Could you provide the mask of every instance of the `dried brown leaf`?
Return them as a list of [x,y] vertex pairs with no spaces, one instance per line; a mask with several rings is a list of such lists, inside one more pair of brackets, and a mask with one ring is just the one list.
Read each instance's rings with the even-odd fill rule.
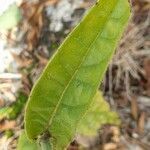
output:
[[2,132],[10,129],[14,129],[14,128],[16,125],[16,121],[6,121],[8,120],[5,121],[0,123],[0,132]]
[[26,58],[22,58],[19,54],[19,56],[13,53],[12,54],[12,55],[17,63],[19,64],[19,68],[20,66],[21,68],[30,66],[33,62],[33,59],[29,59],[25,57]]
[[116,150],[117,148],[117,144],[113,143],[107,143],[109,144],[105,144],[103,148],[103,150]]
[[36,53],[36,57],[38,58],[40,64],[45,65],[46,65],[48,61],[49,60],[45,58],[37,54]]
[[27,1],[22,4],[21,7],[23,11],[24,21],[23,25],[25,29],[26,33],[26,40],[28,47],[27,49],[30,51],[37,46],[39,37],[40,37],[41,30],[43,27],[43,21],[44,23],[43,16],[43,11],[44,7],[48,6],[49,5],[53,5],[57,3],[59,1],[57,0],[42,0],[37,3],[27,2]]

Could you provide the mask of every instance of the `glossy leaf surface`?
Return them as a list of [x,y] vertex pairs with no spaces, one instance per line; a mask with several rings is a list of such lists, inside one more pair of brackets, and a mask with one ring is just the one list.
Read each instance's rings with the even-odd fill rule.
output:
[[100,129],[100,126],[104,124],[112,124],[119,125],[120,122],[119,119],[118,115],[114,112],[110,111],[109,105],[108,104],[104,99],[101,93],[99,92],[98,91],[94,97],[94,100],[89,110],[84,117],[80,122],[77,131],[77,133],[85,136],[96,136],[97,134],[98,129]]
[[49,132],[51,136],[52,143],[55,149],[65,149],[66,147],[73,138],[76,131],[76,128],[79,122],[91,104],[94,96],[106,70],[109,62],[114,52],[118,42],[124,30],[130,15],[130,10],[128,0],[100,0],[93,6],[89,12],[75,29],[71,33],[60,47],[53,57],[49,62],[43,73],[33,88],[27,105],[25,117],[25,126],[27,134],[30,139],[34,139],[45,133]]

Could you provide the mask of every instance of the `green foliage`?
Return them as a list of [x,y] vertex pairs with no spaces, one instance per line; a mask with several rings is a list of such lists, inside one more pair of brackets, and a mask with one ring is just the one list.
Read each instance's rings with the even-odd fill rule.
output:
[[21,92],[20,92],[18,97],[16,101],[17,102],[15,102],[10,106],[2,108],[0,108],[0,120],[5,119],[3,118],[12,119],[16,119],[17,117],[21,112],[26,102],[27,98],[27,96]]
[[9,107],[3,107],[5,108],[0,108],[0,120],[1,120],[7,117],[9,113],[10,113],[12,109]]
[[13,136],[13,131],[12,130],[9,130],[5,131],[5,135],[8,139],[9,138]]
[[40,141],[40,143],[34,141],[34,142],[29,140],[26,135],[24,131],[23,130],[19,138],[17,146],[17,150],[42,150],[40,149],[45,150],[51,150],[51,148],[50,141],[48,140],[44,140]]
[[112,124],[119,125],[120,122],[118,117],[116,113],[111,111],[110,110],[109,106],[105,100],[104,99],[100,92],[97,92],[95,96],[94,95],[94,100],[90,108],[84,117],[80,122],[77,131],[77,133],[85,136],[94,136],[97,134],[97,130],[101,127],[100,126],[107,123],[108,124]]
[[29,141],[24,131],[23,131],[20,136],[18,142],[17,146],[17,150],[38,150],[39,148],[37,143]]
[[[109,105],[107,103],[100,92],[97,92],[95,96],[92,104],[90,108],[82,120],[81,120],[77,129],[77,133],[81,135],[88,136],[95,136],[97,133],[97,129],[101,128],[100,127],[100,125],[107,123],[118,125],[120,124],[117,114],[114,112],[110,111]],[[24,131],[23,131],[19,139],[17,147],[17,150],[41,150],[39,149],[46,150],[51,150],[51,148],[50,141],[45,141],[43,140],[40,145],[41,145],[40,147],[38,143],[29,141]],[[9,135],[10,135],[10,131],[6,133]]]
[[10,29],[15,26],[16,26],[19,21],[20,21],[21,17],[21,13],[19,9],[16,4],[12,4],[0,17],[0,30]]
[[24,107],[27,100],[27,96],[23,93],[20,92],[18,97],[16,101],[10,108],[11,110],[8,115],[8,119],[16,119],[17,117],[21,112]]
[[51,137],[50,138],[54,149],[59,150],[65,149],[69,143],[73,138],[75,134],[77,126],[93,102],[93,98],[97,90],[105,72],[107,68],[109,62],[113,55],[118,42],[124,30],[130,15],[130,10],[128,0],[100,0],[94,5],[90,11],[81,22],[71,33],[60,47],[56,53],[53,57],[49,62],[43,73],[37,82],[32,89],[26,109],[25,118],[25,128],[29,139],[33,140],[45,135],[45,133],[49,133]]

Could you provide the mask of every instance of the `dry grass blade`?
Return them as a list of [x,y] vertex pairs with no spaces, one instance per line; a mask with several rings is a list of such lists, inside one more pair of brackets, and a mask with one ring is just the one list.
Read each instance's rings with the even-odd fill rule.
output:
[[126,94],[129,99],[130,99],[133,91],[132,90],[132,81],[129,79],[133,79],[139,82],[140,82],[141,78],[141,74],[143,76],[145,75],[145,71],[143,67],[140,66],[142,66],[142,62],[144,58],[149,58],[150,56],[149,44],[148,37],[149,20],[149,16],[147,16],[144,21],[142,21],[137,24],[134,21],[134,16],[132,19],[129,25],[128,29],[123,37],[119,47],[118,48],[117,52],[110,65],[110,68],[108,72],[108,79],[106,76],[106,81],[108,80],[109,85],[108,89],[110,94],[113,93],[114,88],[117,91],[121,89],[126,90]]
[[147,81],[147,85],[146,83],[147,88],[147,92],[149,96],[150,94],[150,59],[149,58],[145,60],[144,63],[145,74]]
[[0,79],[21,79],[22,77],[22,75],[21,74],[13,73],[0,73]]
[[138,130],[140,134],[143,134],[144,132],[145,125],[146,113],[144,112],[142,112],[139,118],[138,123]]
[[135,97],[133,97],[131,101],[131,114],[134,120],[137,120],[138,118],[138,106],[137,101]]

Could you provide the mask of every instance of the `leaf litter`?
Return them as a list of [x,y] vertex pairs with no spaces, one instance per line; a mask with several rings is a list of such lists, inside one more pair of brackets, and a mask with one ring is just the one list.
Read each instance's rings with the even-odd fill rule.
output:
[[[99,134],[100,136],[90,143],[89,147],[93,149],[98,149],[102,147],[106,149],[110,149],[109,147],[116,149],[133,149],[137,148],[141,149],[148,150],[150,134],[148,134],[150,130],[150,119],[149,105],[150,97],[149,71],[150,45],[148,39],[149,32],[148,27],[149,18],[148,14],[149,8],[149,4],[147,0],[139,1],[141,0],[132,0],[134,14],[129,27],[124,36],[114,59],[110,65],[112,69],[108,72],[102,89],[104,90],[106,98],[110,103],[111,107],[117,110],[120,115],[122,122],[121,127],[114,127],[121,133],[117,135],[119,140],[112,140],[115,133],[112,131],[113,125],[105,125],[101,129]],[[65,20],[60,17],[56,23],[56,26],[61,23],[62,28],[57,32],[50,29],[52,19],[55,20],[55,14],[48,12],[48,8],[55,10],[59,9],[61,5],[59,1],[48,0],[39,2],[37,1],[32,2],[24,1],[20,7],[23,12],[33,12],[31,13],[27,13],[22,22],[18,27],[19,28],[2,34],[13,50],[15,45],[21,43],[21,49],[19,53],[10,53],[12,56],[12,62],[16,61],[19,69],[16,70],[24,77],[18,80],[22,82],[22,90],[29,94],[30,91],[33,84],[43,69],[49,58],[64,38],[81,18],[85,11],[94,2],[91,0],[85,0],[80,3],[72,4],[69,0],[61,3],[69,4],[67,9],[74,7],[73,5],[76,5],[74,11],[70,10],[71,18],[70,16]],[[15,100],[17,95],[12,92],[12,88],[7,88],[16,84],[16,81],[11,79],[7,80],[3,80],[1,81],[3,85],[2,88],[4,95],[10,95],[10,99]],[[11,101],[5,102],[6,97],[1,95],[0,97],[2,106],[9,105]],[[71,144],[70,149],[78,149],[79,145],[76,140]],[[18,131],[22,128],[21,117]],[[14,146],[12,140],[8,145],[8,147]],[[3,140],[3,136],[2,136],[0,141]],[[105,137],[106,141],[101,137]],[[13,140],[14,144],[17,141]],[[31,20],[32,17],[36,19]],[[84,138],[83,141],[88,139]],[[113,99],[109,98],[113,96]],[[111,134],[108,134],[109,130]]]

